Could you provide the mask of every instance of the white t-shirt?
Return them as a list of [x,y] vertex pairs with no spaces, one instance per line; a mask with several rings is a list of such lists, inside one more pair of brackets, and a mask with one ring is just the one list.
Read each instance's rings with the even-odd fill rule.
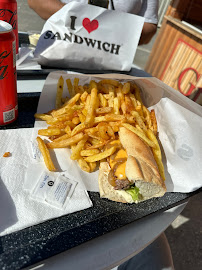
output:
[[[113,0],[113,2],[115,10],[133,14],[141,16],[145,18],[145,22],[156,24],[158,23],[158,0]],[[76,1],[81,3],[88,4],[88,0],[59,0],[64,3],[68,3],[74,1]],[[109,0],[109,9],[112,9],[111,1]]]

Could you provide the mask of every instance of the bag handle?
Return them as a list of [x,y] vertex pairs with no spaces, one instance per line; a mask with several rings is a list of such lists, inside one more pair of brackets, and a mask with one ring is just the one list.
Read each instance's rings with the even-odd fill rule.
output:
[[112,9],[115,10],[115,9],[114,5],[113,0],[110,0],[111,2]]
[[[88,4],[89,4],[102,7],[104,8],[108,8],[109,2],[109,0],[88,0]],[[115,9],[114,5],[113,0],[110,0],[111,4],[113,10],[115,10]]]

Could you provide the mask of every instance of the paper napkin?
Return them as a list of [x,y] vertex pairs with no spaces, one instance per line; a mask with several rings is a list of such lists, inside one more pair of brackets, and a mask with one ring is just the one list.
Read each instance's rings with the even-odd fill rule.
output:
[[[36,181],[37,178],[35,166],[32,162],[29,151],[29,146],[34,129],[28,129],[0,130],[0,236],[4,235],[42,222],[54,218],[88,208],[92,206],[92,203],[88,195],[87,191],[83,189],[80,185],[77,185],[71,198],[68,202],[67,208],[65,210],[61,210],[55,207],[51,206],[47,203],[43,203],[33,199],[30,196],[30,191],[24,188],[25,180],[27,176],[30,183]],[[10,157],[6,158],[2,155],[6,152],[11,152]],[[39,171],[45,169],[44,164]],[[34,171],[29,171],[30,166]]]

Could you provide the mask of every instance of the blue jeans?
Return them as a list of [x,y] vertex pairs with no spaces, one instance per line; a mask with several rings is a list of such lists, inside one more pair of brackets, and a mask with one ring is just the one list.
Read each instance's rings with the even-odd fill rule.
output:
[[174,270],[174,268],[171,251],[166,237],[164,233],[163,233],[153,242],[143,250],[139,253],[127,261],[122,264],[118,267],[118,270]]

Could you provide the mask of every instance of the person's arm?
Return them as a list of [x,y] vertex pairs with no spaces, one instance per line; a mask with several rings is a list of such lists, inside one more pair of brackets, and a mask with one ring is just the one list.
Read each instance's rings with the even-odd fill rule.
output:
[[27,0],[29,7],[35,11],[42,19],[46,20],[51,16],[65,5],[66,4],[61,3],[60,0]]
[[152,38],[156,32],[157,31],[158,17],[158,7],[159,1],[157,0],[143,0],[142,2],[142,6],[140,12],[137,14],[145,18],[145,22],[143,28],[139,44],[140,45],[149,43]]
[[155,24],[145,22],[143,26],[143,27],[139,43],[139,45],[148,44],[156,32],[157,30],[157,25]]

